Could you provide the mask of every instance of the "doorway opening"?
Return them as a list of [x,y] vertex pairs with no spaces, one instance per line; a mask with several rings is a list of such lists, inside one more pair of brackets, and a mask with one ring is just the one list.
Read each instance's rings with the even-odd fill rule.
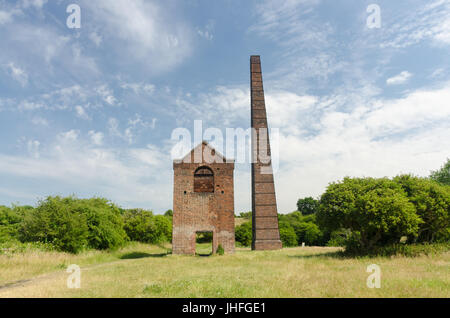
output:
[[211,231],[198,231],[200,232],[196,232],[196,255],[201,256],[209,256],[213,254],[213,232]]

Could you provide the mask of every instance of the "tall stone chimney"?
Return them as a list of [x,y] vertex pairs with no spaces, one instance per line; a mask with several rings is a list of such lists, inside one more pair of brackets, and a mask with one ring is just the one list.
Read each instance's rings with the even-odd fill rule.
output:
[[276,198],[271,158],[266,110],[261,67],[260,56],[251,56],[250,60],[251,86],[251,116],[252,138],[252,244],[252,250],[273,250],[282,248],[282,243],[280,238],[278,222]]

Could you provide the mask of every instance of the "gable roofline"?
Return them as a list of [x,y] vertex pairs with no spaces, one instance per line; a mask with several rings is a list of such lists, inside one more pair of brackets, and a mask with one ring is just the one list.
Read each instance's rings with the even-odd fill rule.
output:
[[[195,151],[197,148],[202,147],[203,149],[203,146],[207,147],[210,149],[215,151],[215,156],[217,156],[222,159],[223,163],[234,163],[234,159],[228,159],[209,144],[207,141],[204,140],[192,149],[182,158],[173,160],[174,163],[183,163],[185,159],[189,158]],[[216,163],[218,162],[214,162],[212,163]]]

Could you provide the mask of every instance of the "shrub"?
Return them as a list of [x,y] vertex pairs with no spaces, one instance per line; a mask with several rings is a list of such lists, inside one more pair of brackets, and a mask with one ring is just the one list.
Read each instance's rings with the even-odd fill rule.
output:
[[160,215],[155,215],[157,216],[154,216],[155,221],[156,229],[153,235],[152,242],[152,243],[156,243],[171,242],[172,238],[172,223],[170,219],[164,216]]
[[0,243],[5,242],[17,240],[18,236],[18,231],[21,220],[20,215],[13,209],[4,206],[0,206]]
[[252,242],[252,222],[251,221],[243,223],[235,228],[235,240],[244,246],[250,246]]
[[216,252],[218,255],[224,255],[224,249],[221,244],[219,244]]
[[292,225],[297,236],[298,244],[300,246],[303,242],[308,245],[320,245],[322,242],[323,233],[315,223],[309,222],[299,222]]
[[51,243],[59,250],[76,253],[86,248],[106,249],[111,248],[116,248],[124,244],[127,237],[124,231],[119,209],[105,199],[98,198],[90,199],[78,199],[74,197],[70,197],[62,198],[58,196],[48,198],[39,202],[38,207],[25,215],[20,229],[21,241],[34,242]]
[[211,232],[205,232],[203,233],[198,233],[196,240],[196,243],[207,243],[212,242],[213,238],[213,233]]
[[438,255],[450,251],[450,244],[438,243],[430,244],[426,243],[422,244],[401,244],[397,243],[395,244],[391,244],[384,246],[378,246],[371,250],[362,254],[360,250],[350,249],[346,249],[343,255],[352,257],[357,256],[379,256],[386,257],[399,255],[398,256],[416,257],[423,255]]
[[129,238],[134,241],[157,244],[162,242],[171,241],[172,233],[172,223],[169,217],[160,215],[154,216],[152,211],[150,211],[139,209],[133,209],[129,210],[126,210],[123,217],[124,219],[124,228]]
[[297,245],[297,236],[295,232],[293,227],[289,224],[285,222],[283,222],[279,224],[279,226],[280,238],[284,247],[298,246]]
[[410,175],[402,175],[394,178],[394,181],[398,183],[405,191],[410,202],[414,204],[417,213],[422,221],[419,227],[417,242],[441,242],[450,240],[450,187],[439,184],[428,179],[415,177]]
[[413,204],[409,202],[407,195],[399,184],[386,178],[377,179],[369,178],[346,178],[341,182],[330,184],[321,198],[317,219],[320,226],[330,232],[344,228],[349,230],[351,234],[346,243],[346,248],[365,251],[369,251],[377,246],[398,242],[402,236],[417,236],[421,220],[417,215]]

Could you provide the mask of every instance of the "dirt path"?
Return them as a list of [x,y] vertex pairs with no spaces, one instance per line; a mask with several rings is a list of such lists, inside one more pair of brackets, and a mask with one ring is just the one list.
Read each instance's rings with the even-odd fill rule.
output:
[[[68,274],[65,269],[49,273],[42,274],[32,278],[19,280],[2,285],[0,285],[0,299],[4,293],[9,292],[15,289],[36,285],[43,283],[48,281],[57,279]],[[85,267],[81,267],[81,271],[88,271],[99,267],[110,266],[120,263],[136,260],[137,259],[120,259],[120,260],[92,265]]]

